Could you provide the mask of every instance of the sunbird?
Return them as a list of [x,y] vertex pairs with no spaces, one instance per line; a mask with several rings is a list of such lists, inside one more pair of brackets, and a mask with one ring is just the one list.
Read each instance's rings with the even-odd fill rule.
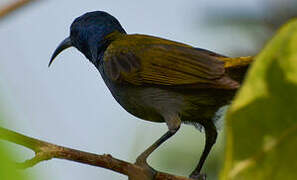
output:
[[189,124],[196,126],[201,125],[205,133],[205,146],[199,161],[196,167],[190,175],[190,178],[197,179],[206,177],[201,172],[203,165],[217,138],[217,129],[215,125],[216,113],[220,107],[230,104],[231,101],[243,80],[249,65],[253,59],[252,57],[245,57],[231,58],[203,49],[177,42],[147,35],[137,34],[127,34],[117,19],[106,12],[100,11],[89,12],[75,19],[70,28],[70,36],[63,40],[54,52],[50,60],[49,67],[57,55],[69,47],[74,47],[80,51],[98,70],[114,98],[126,111],[141,119],[154,122],[165,122],[168,127],[168,131],[141,154],[136,158],[136,164],[144,168],[148,168],[154,174],[156,171],[148,165],[147,160],[148,156],[163,143],[178,131],[182,123]]

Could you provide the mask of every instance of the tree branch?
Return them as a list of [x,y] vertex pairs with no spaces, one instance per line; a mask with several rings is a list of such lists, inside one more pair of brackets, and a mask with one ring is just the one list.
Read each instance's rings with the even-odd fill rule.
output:
[[0,18],[1,18],[9,14],[17,9],[20,9],[18,8],[23,7],[29,3],[34,1],[36,0],[19,0],[15,2],[8,5],[3,8],[0,8]]
[[114,158],[110,154],[100,155],[60,146],[40,140],[26,136],[10,130],[0,127],[0,139],[2,139],[25,147],[35,152],[35,156],[33,158],[21,163],[17,163],[19,168],[28,168],[33,166],[43,161],[48,160],[55,158],[68,160],[77,162],[108,169],[128,176],[130,180],[191,180],[191,179],[161,172],[157,172],[154,174],[149,170],[143,167],[124,161]]

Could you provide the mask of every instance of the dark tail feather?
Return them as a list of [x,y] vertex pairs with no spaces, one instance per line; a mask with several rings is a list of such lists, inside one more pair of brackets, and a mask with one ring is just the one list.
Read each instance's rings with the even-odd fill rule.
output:
[[253,62],[253,58],[255,57],[249,56],[247,57],[229,58],[219,58],[224,61],[225,61],[225,68],[226,74],[227,74],[233,79],[240,83],[244,80],[246,73],[250,65]]
[[234,67],[226,69],[226,73],[233,79],[241,84],[245,77],[247,71],[249,67],[249,65],[245,65],[245,66],[238,67]]

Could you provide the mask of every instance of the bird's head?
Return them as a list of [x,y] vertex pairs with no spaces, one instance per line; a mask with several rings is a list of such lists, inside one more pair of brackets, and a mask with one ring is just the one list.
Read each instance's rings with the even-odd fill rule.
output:
[[57,47],[50,60],[49,65],[50,66],[54,59],[59,54],[64,50],[70,47],[75,47],[89,59],[92,63],[96,65],[99,60],[99,55],[103,53],[111,41],[112,38],[107,38],[109,34],[116,33],[121,33],[125,34],[126,33],[116,18],[105,12],[101,11],[97,11],[93,12],[89,12],[75,19],[70,28],[70,36],[61,42],[59,46]]

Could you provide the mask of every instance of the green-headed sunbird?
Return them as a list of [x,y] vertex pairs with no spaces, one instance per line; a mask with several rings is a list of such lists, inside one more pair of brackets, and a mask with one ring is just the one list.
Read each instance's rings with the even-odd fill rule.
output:
[[203,49],[193,47],[185,44],[151,36],[138,34],[127,34],[115,17],[103,11],[96,11],[87,13],[75,19],[70,28],[70,36],[63,41],[58,47],[53,54],[49,64],[50,65],[58,54],[65,49],[73,46],[83,53],[88,60],[95,65],[116,101],[127,111],[133,115],[141,119],[156,122],[166,122],[169,130],[159,139],[139,156],[136,161],[136,164],[153,170],[147,163],[146,159],[155,149],[177,132],[182,122],[197,126],[199,124],[204,128],[206,136],[206,143],[202,154],[197,166],[189,177],[196,179],[201,177],[200,171],[217,137],[217,130],[214,123],[215,115],[219,108],[230,103],[236,92],[240,86],[249,65],[252,61],[252,57],[247,57],[231,58]]

